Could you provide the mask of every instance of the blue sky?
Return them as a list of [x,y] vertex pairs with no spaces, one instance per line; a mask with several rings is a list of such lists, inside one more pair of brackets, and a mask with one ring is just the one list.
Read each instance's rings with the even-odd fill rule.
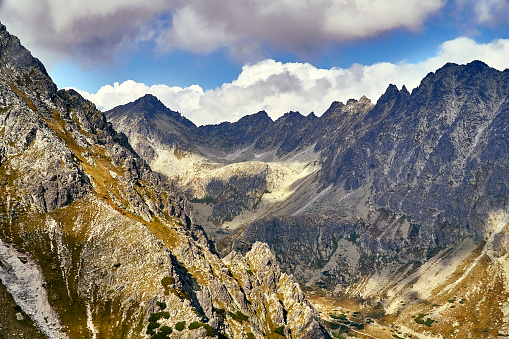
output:
[[57,86],[76,88],[102,110],[134,100],[147,93],[155,94],[171,109],[177,110],[198,124],[215,123],[226,120],[233,121],[264,108],[274,120],[291,109],[307,114],[313,110],[318,116],[335,100],[343,101],[365,95],[375,102],[390,82],[413,89],[424,75],[448,62],[465,63],[479,58],[491,66],[502,70],[509,67],[509,0],[316,0],[311,3],[305,0],[189,0],[184,3],[178,0],[113,0],[107,1],[91,0],[85,3],[75,0],[4,0],[0,5],[0,19],[46,66]]

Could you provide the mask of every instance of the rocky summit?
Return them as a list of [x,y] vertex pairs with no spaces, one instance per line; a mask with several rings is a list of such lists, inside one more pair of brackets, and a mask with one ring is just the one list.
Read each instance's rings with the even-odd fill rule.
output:
[[[152,171],[145,161],[135,152],[124,134],[115,132],[103,113],[73,90],[57,90],[42,64],[21,45],[18,39],[8,33],[5,26],[0,26],[0,298],[0,337],[55,338],[331,338],[317,312],[292,277],[282,271],[267,244],[256,241],[246,253],[233,252],[221,260],[212,243],[192,216],[189,202],[165,176]],[[141,112],[130,119],[158,119],[159,113],[156,101],[147,112]],[[176,130],[195,127],[176,113],[172,117]],[[161,119],[160,130],[169,130]],[[139,152],[150,160],[151,152]],[[175,141],[184,144],[186,139],[175,137]],[[145,105],[155,102],[152,98],[146,98]],[[135,147],[144,147],[133,141]]]
[[353,312],[366,313],[374,324],[364,324],[364,333],[380,338],[403,337],[436,338],[479,338],[509,335],[509,213],[507,206],[509,195],[509,70],[497,71],[478,60],[465,65],[449,64],[426,76],[413,91],[391,85],[375,104],[365,97],[345,103],[335,102],[320,117],[290,112],[273,122],[264,111],[242,118],[239,122],[197,127],[188,122],[177,133],[160,127],[161,119],[136,118],[147,100],[158,102],[158,112],[173,127],[185,118],[166,108],[154,97],[142,98],[128,105],[137,109],[124,111],[121,106],[105,113],[116,129],[127,134],[130,140],[142,140],[152,156],[145,159],[153,169],[172,178],[175,190],[189,199],[193,214],[214,241],[219,252],[228,259],[231,250],[246,254],[258,240],[267,243],[283,271],[294,276],[308,294],[344,308],[324,308],[322,314],[335,335],[356,335],[351,324],[357,322],[345,313],[348,308]]

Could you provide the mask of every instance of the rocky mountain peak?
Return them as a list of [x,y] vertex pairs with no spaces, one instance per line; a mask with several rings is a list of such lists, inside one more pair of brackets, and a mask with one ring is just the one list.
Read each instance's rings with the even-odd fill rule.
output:
[[[132,111],[133,116],[135,114],[141,116],[145,115],[149,117],[155,114],[155,113],[168,110],[168,108],[156,97],[151,94],[147,94],[131,102],[118,107]],[[116,110],[114,109],[110,110],[111,114]]]
[[327,112],[336,110],[345,105],[340,101],[334,101],[329,107],[324,114],[324,115],[328,113]]
[[151,94],[147,94],[143,96],[132,102],[126,105],[130,105],[128,107],[134,108],[141,109],[144,111],[150,112],[155,111],[162,111],[169,110],[157,97]]
[[281,121],[296,121],[300,120],[305,117],[299,112],[294,111],[290,111],[285,113],[280,117],[276,120],[276,122]]
[[[47,72],[43,64],[21,45],[19,39],[9,33],[4,25],[0,24],[0,71],[3,78],[8,82],[9,86],[18,88],[29,97],[27,103],[30,109],[34,110],[36,106],[40,108],[40,113],[48,118],[51,117],[45,102],[53,100],[57,90],[56,86],[52,81]],[[38,90],[38,95],[31,94]]]
[[345,106],[344,110],[345,110],[351,113],[356,113],[362,110],[362,111],[366,111],[372,108],[375,105],[366,96],[362,96],[359,100],[351,99],[348,100],[346,105]]
[[[244,129],[248,126],[251,126],[253,129],[264,128],[273,124],[273,120],[269,116],[266,111],[260,111],[253,114],[249,114],[244,116],[237,121],[233,123],[226,122],[218,124],[223,126],[227,125],[234,129]],[[261,127],[254,127],[259,126]]]
[[195,128],[196,126],[189,120],[180,114],[179,112],[173,111],[165,106],[157,97],[151,94],[147,94],[134,101],[114,108],[106,112],[105,115],[111,120],[119,118],[117,112],[119,111],[126,112],[126,111],[130,112],[127,117],[129,120],[141,118],[148,122],[154,119],[162,119],[171,124],[171,123],[176,124],[185,128]]
[[448,92],[460,86],[469,91],[488,91],[487,87],[492,83],[494,79],[498,78],[502,73],[480,61],[476,60],[464,65],[460,65],[453,63],[448,63],[435,72],[431,72],[424,78],[416,89],[417,92],[424,96],[435,96],[447,95]]
[[364,104],[365,103],[371,103],[371,100],[364,95],[359,99],[359,102]]
[[389,85],[384,93],[378,100],[377,103],[379,102],[382,103],[386,103],[396,98],[396,97],[399,92],[399,91],[396,85],[392,84],[389,84]]
[[337,101],[333,102],[329,108],[325,112],[321,117],[324,122],[329,119],[344,119],[343,115],[347,113],[351,115],[364,114],[371,110],[375,105],[366,96],[362,96],[359,100],[353,99],[349,99],[346,104],[346,105],[341,102]]
[[20,41],[17,37],[12,35],[7,31],[6,26],[0,23],[0,59],[2,62],[1,68],[16,70],[17,72],[34,70],[32,69],[35,68],[49,79],[49,76],[44,66],[38,59],[34,58],[28,50],[21,45]]

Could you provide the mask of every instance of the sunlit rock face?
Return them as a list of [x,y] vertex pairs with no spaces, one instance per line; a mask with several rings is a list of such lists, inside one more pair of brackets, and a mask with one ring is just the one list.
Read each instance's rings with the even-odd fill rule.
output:
[[205,337],[258,338],[277,335],[275,331],[283,331],[288,338],[330,338],[317,312],[306,300],[297,283],[280,269],[266,244],[256,243],[246,256],[236,255],[223,262],[204,232],[191,215],[189,200],[176,192],[175,185],[162,175],[152,171],[145,161],[136,154],[125,135],[115,132],[103,113],[73,90],[57,90],[41,63],[20,45],[19,40],[0,26],[0,298],[2,302],[1,335],[6,337],[93,338],[201,338]]

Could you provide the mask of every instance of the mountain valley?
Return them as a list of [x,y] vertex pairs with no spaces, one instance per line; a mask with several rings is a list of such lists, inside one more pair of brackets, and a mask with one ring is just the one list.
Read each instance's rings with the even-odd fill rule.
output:
[[[134,149],[157,171],[174,180],[176,190],[189,199],[193,213],[223,256],[234,250],[245,254],[257,240],[267,243],[283,271],[294,276],[312,300],[321,300],[321,306],[341,300],[345,310],[375,314],[379,321],[406,329],[378,336],[390,338],[397,336],[477,338],[509,334],[509,315],[508,214],[506,204],[508,196],[508,158],[509,71],[500,72],[479,61],[465,65],[449,64],[426,76],[413,92],[390,85],[375,105],[365,97],[344,103],[336,102],[320,117],[290,112],[273,122],[264,111],[245,117],[236,122],[198,127],[178,113],[170,110],[151,94],[104,113],[116,129],[126,134]],[[346,317],[325,306],[321,317],[330,322]]]

